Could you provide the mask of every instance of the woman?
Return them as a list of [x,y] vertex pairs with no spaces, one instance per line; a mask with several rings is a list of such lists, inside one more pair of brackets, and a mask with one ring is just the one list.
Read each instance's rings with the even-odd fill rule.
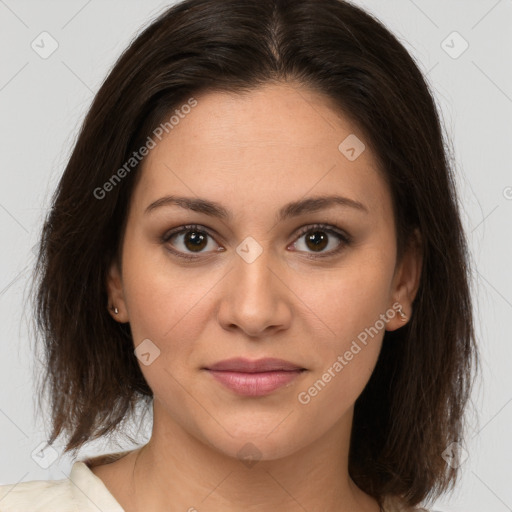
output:
[[149,442],[135,450],[75,461],[69,479],[4,486],[0,494],[1,511],[163,511],[308,510],[364,512],[418,510],[418,505],[447,491],[456,481],[459,466],[446,456],[462,443],[463,419],[476,359],[469,289],[467,249],[436,106],[424,78],[407,51],[381,23],[354,5],[338,0],[186,0],[161,15],[124,52],[95,97],[57,190],[42,235],[37,271],[36,310],[47,364],[43,382],[52,407],[51,443],[66,433],[66,451],[76,453],[86,442],[118,431],[139,403],[153,407],[153,429]]

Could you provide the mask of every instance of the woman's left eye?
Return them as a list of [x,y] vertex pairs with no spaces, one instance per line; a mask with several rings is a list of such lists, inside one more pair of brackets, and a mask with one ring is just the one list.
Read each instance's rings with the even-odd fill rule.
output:
[[[316,258],[331,256],[340,252],[343,248],[351,243],[351,239],[349,235],[332,226],[320,224],[303,227],[296,236],[297,240],[292,245],[295,251],[310,253],[310,257]],[[162,242],[170,244],[173,248],[169,247],[168,250],[172,253],[180,257],[190,260],[196,259],[199,257],[191,254],[195,254],[199,255],[206,252],[220,252],[224,250],[215,241],[206,228],[198,225],[183,226],[165,234],[162,239]],[[213,250],[210,246],[209,240],[213,241]],[[331,242],[333,237],[338,239],[337,242]],[[178,242],[169,243],[175,238]],[[301,243],[302,237],[305,240]],[[329,248],[332,244],[334,247]]]
[[[312,257],[325,257],[332,256],[338,253],[351,243],[351,238],[347,234],[342,232],[336,228],[331,226],[321,224],[317,224],[312,226],[307,226],[299,232],[299,238],[293,245],[296,250],[310,253]],[[304,238],[302,246],[306,248],[305,250],[296,247],[299,245],[302,238]],[[338,239],[338,242],[330,243],[333,236]],[[330,245],[335,245],[329,249],[325,251]]]

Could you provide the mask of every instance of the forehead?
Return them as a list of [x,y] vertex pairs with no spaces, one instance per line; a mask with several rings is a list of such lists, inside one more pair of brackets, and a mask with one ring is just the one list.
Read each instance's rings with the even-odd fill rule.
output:
[[[336,192],[355,199],[365,199],[369,207],[382,208],[389,199],[387,189],[378,168],[378,163],[357,125],[341,114],[325,96],[298,85],[272,84],[241,94],[212,91],[196,96],[197,105],[182,114],[169,132],[149,153],[144,162],[137,198],[148,203],[167,193],[180,192],[234,205],[252,203],[266,204],[275,200],[282,202],[295,200],[309,193],[313,195]],[[345,151],[355,148],[357,158]]]
[[324,150],[329,146],[336,151],[342,139],[357,132],[360,138],[364,138],[355,124],[334,108],[332,100],[319,93],[300,85],[271,84],[244,93],[233,93],[214,91],[204,93],[196,97],[197,105],[173,127],[171,133],[176,146],[181,146],[185,150],[192,145],[196,149],[217,147],[221,150],[226,147],[231,153],[237,148],[262,145],[269,149],[285,146],[290,149],[295,148],[300,152],[303,148],[314,154],[314,149]]

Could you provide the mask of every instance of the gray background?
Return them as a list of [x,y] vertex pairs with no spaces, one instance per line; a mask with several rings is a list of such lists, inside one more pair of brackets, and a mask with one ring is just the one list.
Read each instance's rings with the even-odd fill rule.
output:
[[[29,326],[32,313],[25,299],[34,257],[32,253],[50,197],[68,157],[79,126],[98,87],[119,54],[136,34],[171,2],[78,0],[50,1],[0,0],[0,130],[2,145],[0,168],[0,226],[1,230],[0,287],[0,484],[31,480],[65,478],[73,462],[64,455],[45,469],[53,454],[47,451],[39,459],[31,454],[46,437],[42,419],[34,415],[34,373],[36,365],[30,342]],[[354,2],[372,12],[396,34],[418,62],[433,86],[442,116],[454,146],[461,206],[474,260],[475,317],[483,370],[472,397],[477,414],[470,415],[468,438],[469,457],[462,465],[463,477],[455,492],[434,504],[435,510],[469,512],[512,512],[512,441],[509,434],[512,426],[512,386],[510,328],[508,322],[512,315],[511,233],[512,207],[512,173],[509,155],[512,138],[512,0],[449,1],[401,0],[361,0]],[[81,451],[82,455],[120,449],[116,444],[97,441]],[[46,30],[59,45],[55,52],[45,59],[30,46],[39,44],[39,53],[51,49],[50,36],[38,36]],[[141,443],[147,440],[149,424],[140,436]],[[470,47],[459,55],[466,40]]]

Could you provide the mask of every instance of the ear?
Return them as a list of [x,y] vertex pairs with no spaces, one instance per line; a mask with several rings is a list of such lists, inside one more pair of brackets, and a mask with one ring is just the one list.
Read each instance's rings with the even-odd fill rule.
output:
[[[125,323],[129,321],[128,312],[126,306],[124,295],[121,272],[117,261],[114,261],[110,266],[106,282],[108,298],[108,310],[112,317],[117,321],[121,323]],[[119,311],[116,315],[115,308]]]
[[[401,261],[394,275],[390,298],[391,302],[389,306],[391,310],[395,311],[395,316],[388,321],[386,327],[386,331],[393,331],[405,325],[410,319],[413,313],[412,308],[412,304],[419,288],[423,258],[422,241],[419,230],[416,228],[408,241]],[[400,307],[406,317],[403,319],[399,313]]]

